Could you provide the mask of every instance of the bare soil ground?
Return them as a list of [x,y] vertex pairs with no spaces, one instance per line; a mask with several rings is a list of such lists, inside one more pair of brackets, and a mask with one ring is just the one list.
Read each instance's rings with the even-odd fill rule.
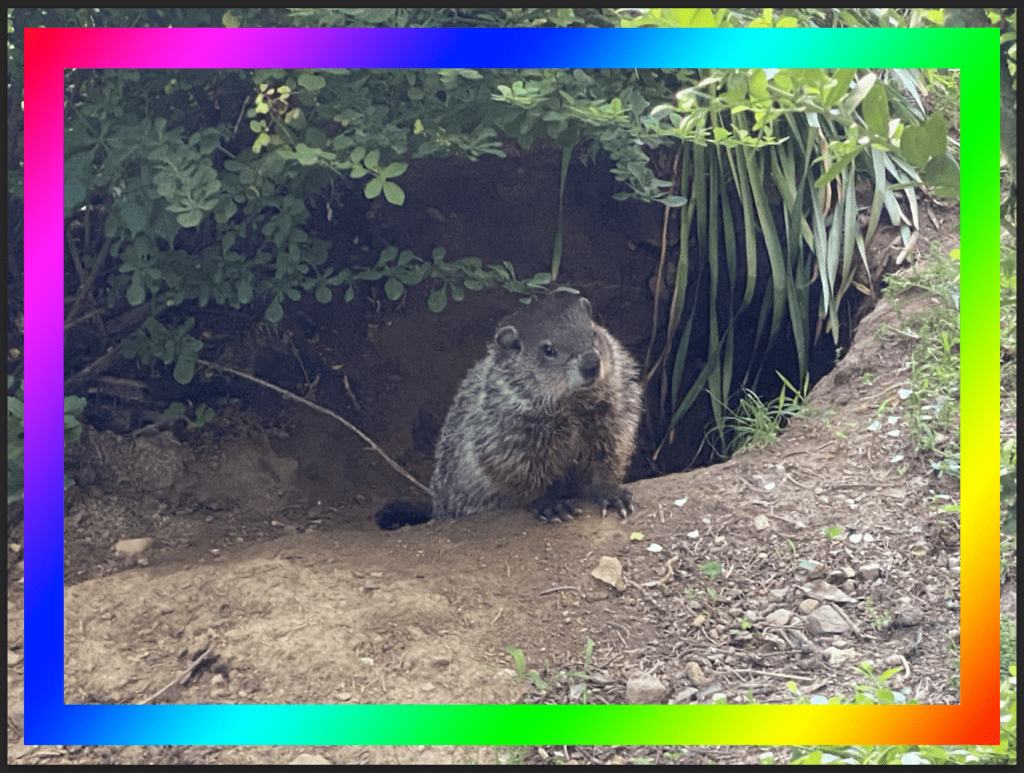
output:
[[[261,430],[238,420],[236,433],[191,449],[167,434],[133,441],[94,434],[88,444],[118,481],[107,495],[98,486],[76,498],[68,513],[66,544],[66,700],[70,703],[134,703],[144,699],[178,703],[461,703],[570,700],[568,670],[581,670],[587,638],[595,642],[587,682],[590,703],[624,703],[634,678],[648,700],[673,703],[704,702],[721,693],[731,701],[790,702],[786,682],[795,681],[803,694],[851,694],[858,679],[853,666],[865,660],[903,669],[892,685],[924,703],[957,702],[959,530],[955,516],[937,517],[931,504],[938,492],[957,497],[956,481],[938,478],[908,453],[897,393],[906,382],[907,337],[872,335],[884,324],[897,324],[893,310],[883,302],[863,321],[852,351],[813,392],[813,416],[793,422],[777,444],[711,467],[632,484],[638,510],[627,522],[590,512],[565,525],[542,525],[524,511],[499,511],[385,533],[372,524],[373,505],[294,504],[305,496],[295,460],[277,455]],[[325,753],[329,760],[442,761],[446,749],[367,748]],[[546,695],[516,678],[507,647],[518,647],[552,685]],[[126,763],[128,751],[81,748],[59,752],[68,761],[99,761],[107,753]],[[154,544],[135,557],[111,550],[119,538],[150,537]],[[607,556],[622,565],[618,588],[591,574]],[[201,756],[209,763],[245,760],[243,749],[211,748]],[[289,759],[301,750],[252,749],[253,761]],[[188,681],[161,693],[200,653],[208,654]],[[138,747],[130,760],[171,761],[174,753]],[[9,634],[17,639],[21,616],[9,607]],[[723,572],[709,578],[700,566],[718,561]],[[834,525],[843,531],[832,540],[821,531]],[[43,747],[21,750],[39,762]],[[184,490],[190,492],[192,512],[182,507]],[[884,429],[867,429],[878,418]]]
[[[790,424],[776,445],[743,453],[724,464],[631,483],[637,510],[626,522],[588,510],[572,522],[549,526],[516,509],[382,533],[371,516],[386,499],[411,496],[407,485],[338,423],[287,402],[224,410],[203,430],[122,433],[88,431],[67,462],[80,484],[68,503],[65,538],[65,698],[68,703],[323,704],[573,702],[584,683],[588,703],[707,703],[722,695],[730,702],[791,703],[790,681],[805,695],[852,695],[862,661],[901,669],[889,685],[924,703],[957,703],[960,581],[958,517],[937,512],[945,497],[959,498],[959,481],[940,477],[910,449],[899,391],[907,385],[910,338],[886,331],[898,323],[892,307],[882,302],[860,322],[851,350],[813,390],[808,413]],[[425,481],[430,472],[417,427],[437,420],[468,365],[481,356],[492,321],[501,315],[490,296],[448,310],[442,339],[411,311],[366,328],[367,351],[344,352],[368,430],[387,448],[412,448],[403,460]],[[330,762],[433,763],[494,760],[492,750],[445,747],[27,747],[23,745],[22,607],[18,533],[8,534],[8,761],[18,763],[281,763],[308,752]],[[669,762],[662,749],[533,749],[529,761],[621,761],[642,757]],[[753,761],[753,750],[675,749],[677,763]],[[547,688],[517,677],[508,647],[520,648]],[[316,321],[322,355],[330,360],[332,318]],[[923,294],[906,300],[908,310],[923,310],[933,301]],[[594,643],[585,679],[565,673],[583,670],[588,639]],[[432,375],[402,378],[409,360]]]

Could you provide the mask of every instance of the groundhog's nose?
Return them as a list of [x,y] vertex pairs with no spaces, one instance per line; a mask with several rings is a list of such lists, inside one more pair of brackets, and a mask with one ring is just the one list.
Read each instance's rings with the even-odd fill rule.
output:
[[592,351],[585,354],[580,358],[579,365],[579,371],[585,383],[591,383],[599,377],[601,364],[599,355],[596,352]]

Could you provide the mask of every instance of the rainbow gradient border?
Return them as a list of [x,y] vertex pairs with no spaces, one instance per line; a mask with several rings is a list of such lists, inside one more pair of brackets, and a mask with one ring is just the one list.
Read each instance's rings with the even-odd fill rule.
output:
[[[998,29],[915,30],[271,29],[26,29],[25,50],[25,740],[26,744],[795,744],[998,743],[999,332],[999,44]],[[148,706],[64,705],[63,698],[63,193],[62,176],[64,68],[544,68],[699,67],[866,67],[961,68],[962,90],[961,136],[962,338],[962,496],[961,705],[949,706]]]

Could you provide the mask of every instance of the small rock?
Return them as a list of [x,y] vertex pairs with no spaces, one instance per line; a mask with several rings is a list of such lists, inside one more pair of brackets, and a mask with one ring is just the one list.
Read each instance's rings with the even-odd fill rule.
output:
[[657,678],[650,676],[639,676],[627,679],[626,690],[626,703],[631,705],[652,704],[660,703],[668,689]]
[[827,601],[845,603],[854,602],[853,598],[831,584],[819,579],[814,581],[800,586],[800,589],[804,591],[809,597],[821,601]]
[[836,586],[842,585],[848,578],[844,571],[841,569],[834,569],[827,573],[825,580],[829,583]]
[[292,765],[330,765],[333,764],[321,755],[315,754],[302,753],[287,764]]
[[226,697],[230,694],[230,689],[224,677],[220,674],[214,674],[211,680],[210,696],[214,698],[221,698]]
[[857,573],[865,582],[872,582],[880,576],[881,566],[877,563],[869,563],[861,566]]
[[850,649],[842,649],[832,646],[823,649],[822,654],[828,665],[835,667],[859,662],[862,656],[854,650]]
[[765,619],[766,624],[771,627],[783,627],[789,623],[792,618],[792,614],[788,609],[780,608],[767,615]]
[[153,543],[153,539],[149,538],[137,538],[135,539],[126,539],[118,541],[114,546],[115,552],[128,556],[137,556],[149,548]]
[[807,632],[813,635],[832,634],[841,634],[849,631],[850,627],[844,618],[830,605],[826,604],[813,611],[807,618]]
[[820,602],[814,599],[809,598],[803,600],[798,606],[799,611],[803,614],[809,614],[819,607]]
[[602,556],[599,561],[597,567],[590,573],[593,577],[614,587],[620,591],[624,590],[626,586],[625,582],[622,577],[622,566],[620,561],[614,557],[606,556]]
[[702,688],[711,683],[712,679],[706,676],[698,663],[691,661],[686,663],[683,670],[686,677],[696,688]]
[[895,617],[894,621],[897,625],[905,627],[920,625],[924,622],[924,611],[916,601],[909,597],[902,597],[896,602]]
[[810,560],[801,563],[807,569],[809,578],[821,577],[825,572],[826,567],[822,562]]

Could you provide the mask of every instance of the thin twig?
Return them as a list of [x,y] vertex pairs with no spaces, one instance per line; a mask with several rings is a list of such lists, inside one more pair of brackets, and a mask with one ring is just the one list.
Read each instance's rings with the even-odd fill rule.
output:
[[76,383],[84,379],[105,371],[112,361],[121,355],[122,348],[121,343],[118,343],[98,358],[81,370],[67,378],[64,383],[65,393],[67,393],[71,385]]
[[566,590],[573,590],[577,592],[581,592],[580,588],[573,586],[559,586],[550,588],[539,593],[542,596],[554,592]]
[[232,136],[236,135],[241,121],[245,114],[245,109],[250,101],[251,97],[251,94],[247,95],[245,101],[244,101],[237,119],[232,132]]
[[208,659],[213,649],[212,643],[207,649],[193,660],[184,671],[162,689],[152,696],[139,702],[137,705],[146,705],[157,699],[161,695],[174,686],[184,684],[196,669],[204,660]]
[[430,490],[407,472],[396,462],[392,459],[371,439],[356,427],[339,415],[328,409],[318,405],[287,390],[251,375],[227,366],[200,359],[196,359],[197,363],[244,378],[278,393],[287,398],[295,401],[335,419],[344,425],[357,435],[384,459],[386,463],[420,489],[430,495]]
[[106,239],[92,270],[85,269],[69,229],[66,235],[68,249],[73,261],[79,280],[79,287],[66,314],[66,330],[82,321],[77,316],[81,308],[87,299],[91,299],[92,288],[96,278],[109,254],[112,244],[112,239]]
[[765,671],[749,668],[732,668],[731,671],[735,673],[747,673],[755,675],[772,677],[777,678],[783,678],[795,681],[804,681],[813,682],[817,677],[804,676],[800,675],[784,673]]

